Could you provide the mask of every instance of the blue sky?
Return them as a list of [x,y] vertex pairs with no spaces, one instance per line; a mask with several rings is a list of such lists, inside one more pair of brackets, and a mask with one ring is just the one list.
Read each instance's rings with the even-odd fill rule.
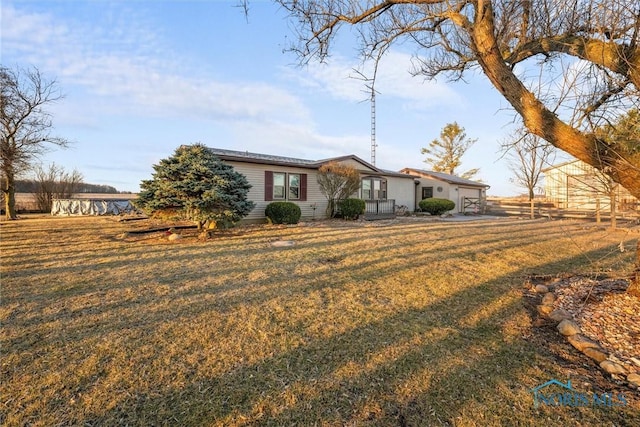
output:
[[[269,1],[253,0],[247,19],[235,0],[207,1],[137,1],[75,0],[59,1],[3,0],[1,8],[2,65],[10,67],[36,66],[47,78],[56,78],[66,97],[50,109],[54,116],[55,134],[74,141],[70,149],[50,151],[41,161],[79,170],[88,183],[111,185],[122,191],[138,191],[140,180],[151,178],[153,164],[171,155],[179,145],[199,142],[215,147],[312,159],[354,154],[370,162],[370,106],[364,83],[356,78],[355,68],[370,74],[370,70],[361,66],[349,29],[345,27],[328,63],[299,67],[295,55],[282,51],[294,35],[285,13]],[[509,182],[512,174],[504,160],[500,160],[499,145],[510,131],[514,117],[507,104],[482,75],[467,75],[467,83],[448,83],[443,77],[436,82],[410,76],[411,52],[397,48],[385,57],[378,72],[376,107],[376,166],[394,171],[406,167],[429,169],[419,150],[435,138],[446,124],[456,120],[477,143],[465,154],[460,172],[480,166],[479,178],[490,185],[489,195],[517,195],[523,191]]]

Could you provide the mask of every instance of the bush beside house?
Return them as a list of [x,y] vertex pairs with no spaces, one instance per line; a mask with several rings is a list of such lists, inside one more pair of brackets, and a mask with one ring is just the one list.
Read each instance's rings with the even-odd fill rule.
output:
[[290,202],[279,201],[277,202],[273,202],[268,205],[265,210],[265,216],[274,224],[296,224],[299,222],[301,215],[301,209],[297,204]]
[[339,202],[339,210],[343,218],[348,219],[356,219],[365,212],[366,205],[364,200],[353,198],[348,198]]
[[455,208],[455,203],[452,201],[447,199],[433,198],[428,198],[420,201],[419,206],[421,210],[427,212],[432,215],[441,215]]

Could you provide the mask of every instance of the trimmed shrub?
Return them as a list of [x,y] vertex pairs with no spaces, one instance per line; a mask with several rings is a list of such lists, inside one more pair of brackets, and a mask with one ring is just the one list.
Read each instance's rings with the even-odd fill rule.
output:
[[419,206],[421,210],[429,213],[432,215],[441,215],[448,211],[455,209],[455,203],[452,201],[447,199],[433,198],[428,198],[420,201]]
[[348,198],[339,202],[339,210],[343,218],[348,219],[357,219],[359,215],[363,214],[365,211],[365,201],[360,199],[352,198]]
[[266,217],[274,224],[296,224],[299,222],[301,215],[301,209],[297,204],[290,202],[278,201],[270,203],[266,208],[265,213]]

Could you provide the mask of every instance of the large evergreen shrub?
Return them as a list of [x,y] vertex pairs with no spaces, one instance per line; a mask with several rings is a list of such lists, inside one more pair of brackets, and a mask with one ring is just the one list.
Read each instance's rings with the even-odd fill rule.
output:
[[452,201],[447,199],[433,198],[428,198],[420,201],[419,206],[422,211],[426,211],[432,215],[441,215],[455,208],[455,203]]
[[277,201],[269,204],[265,210],[265,215],[273,224],[296,224],[299,222],[301,215],[301,208],[296,204],[291,202],[281,201]]
[[251,186],[244,175],[235,171],[233,167],[221,161],[203,144],[181,145],[171,157],[162,160],[153,167],[155,171],[151,180],[142,181],[138,199],[134,201],[135,205],[151,216],[169,219],[179,219],[193,221],[201,228],[206,223],[215,223],[216,228],[228,228],[250,213],[255,204],[247,199],[247,194]]

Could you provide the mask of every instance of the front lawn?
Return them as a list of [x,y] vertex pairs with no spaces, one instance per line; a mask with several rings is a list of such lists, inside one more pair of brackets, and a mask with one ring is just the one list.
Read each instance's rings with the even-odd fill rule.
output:
[[[255,425],[445,425],[468,426],[535,425],[640,425],[640,398],[637,391],[625,392],[627,405],[611,407],[534,406],[531,389],[550,380],[571,381],[578,391],[606,393],[570,364],[596,365],[584,358],[569,364],[532,337],[537,333],[521,293],[528,275],[606,272],[621,276],[630,273],[637,234],[604,230],[587,223],[562,221],[428,222],[403,220],[388,224],[330,223],[239,228],[206,241],[124,237],[123,232],[135,226],[104,218],[37,218],[1,223],[1,346],[0,425],[150,426]],[[274,240],[294,241],[294,246],[274,247]]]

